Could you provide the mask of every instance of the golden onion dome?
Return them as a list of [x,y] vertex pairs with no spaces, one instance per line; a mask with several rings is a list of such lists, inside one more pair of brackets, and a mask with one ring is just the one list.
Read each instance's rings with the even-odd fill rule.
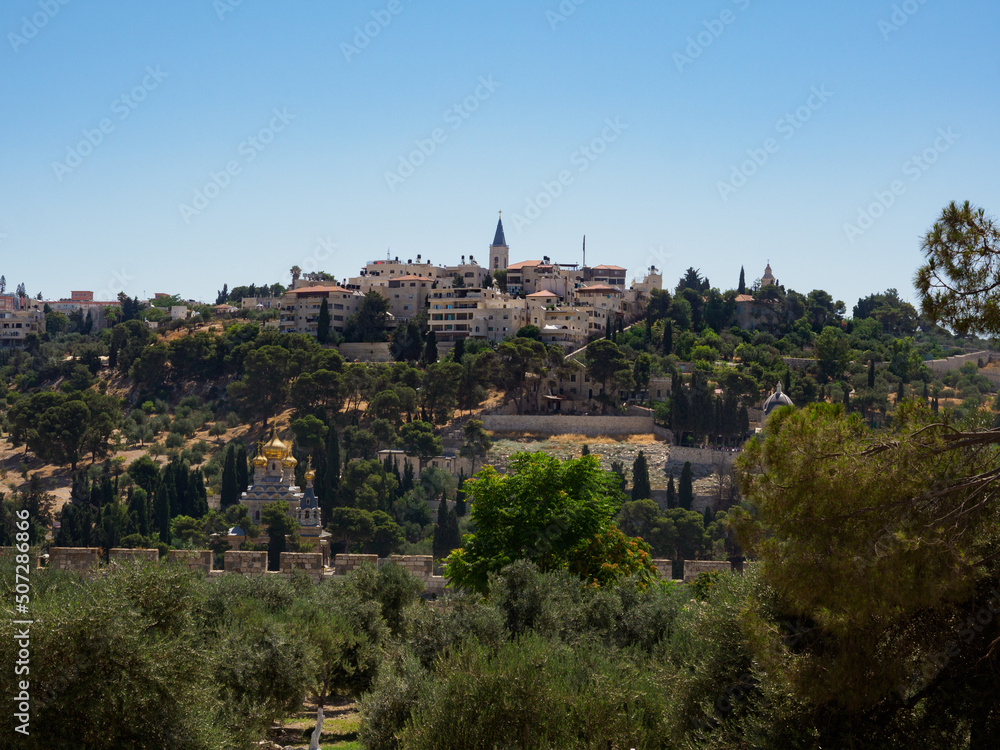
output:
[[257,453],[251,462],[254,467],[259,468],[263,468],[267,465],[267,460],[263,452],[263,441],[258,441],[257,446]]
[[263,450],[264,456],[269,460],[275,460],[282,459],[288,449],[286,445],[277,437],[276,428],[272,427],[272,432],[270,440],[264,445]]
[[293,468],[297,465],[298,461],[293,454],[293,443],[287,447],[286,454],[282,461],[283,466],[286,468]]
[[312,468],[311,461],[311,456],[309,456],[307,462],[307,469],[305,473],[305,479],[310,482],[314,480],[316,471]]

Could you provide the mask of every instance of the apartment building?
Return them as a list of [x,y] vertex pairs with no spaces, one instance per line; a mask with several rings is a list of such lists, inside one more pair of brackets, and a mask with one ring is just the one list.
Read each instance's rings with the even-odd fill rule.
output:
[[279,330],[284,333],[306,333],[316,337],[318,326],[318,319],[323,299],[327,300],[331,322],[331,329],[342,335],[347,318],[357,310],[362,298],[361,293],[338,286],[310,286],[290,290],[283,296],[280,308]]

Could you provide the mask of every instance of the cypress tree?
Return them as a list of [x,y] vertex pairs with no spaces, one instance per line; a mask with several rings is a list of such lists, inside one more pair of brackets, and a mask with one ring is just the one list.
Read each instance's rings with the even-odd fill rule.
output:
[[249,488],[249,466],[248,455],[244,444],[242,441],[238,443],[236,451],[236,470],[237,484],[240,494]]
[[195,518],[200,518],[208,513],[207,492],[204,479],[204,475],[200,469],[192,470],[188,475],[188,491],[187,493],[190,515]]
[[238,478],[236,458],[236,450],[231,442],[225,450],[220,497],[221,508],[225,510],[238,502],[240,494],[238,486]]
[[461,476],[456,494],[455,510],[456,518],[460,518],[465,516],[467,511],[466,496],[464,488],[465,479]]
[[875,365],[874,360],[869,360],[867,380],[868,387],[869,389],[874,388],[875,384]]
[[581,456],[585,456],[590,455],[590,451],[589,446],[588,444],[584,444],[582,449]]
[[606,318],[605,339],[611,340],[612,334],[612,329],[611,318],[609,314]]
[[669,510],[677,507],[677,501],[676,490],[673,471],[670,471],[666,494],[666,503]]
[[156,518],[157,528],[161,542],[169,544],[171,540],[170,529],[170,499],[167,484],[163,478],[157,479],[157,485],[154,494],[154,507]]
[[335,492],[339,489],[340,467],[341,458],[340,451],[339,437],[335,426],[331,426],[329,429],[326,442],[327,446],[327,453],[326,460],[331,490]]
[[898,404],[905,398],[904,383],[902,379],[899,382],[896,395],[896,404]]
[[743,265],[741,267],[739,277],[739,281],[737,290],[738,294],[742,295],[746,293],[745,273]]
[[404,470],[401,486],[400,485],[401,494],[404,494],[414,488],[414,471],[412,465],[409,461],[405,461]]
[[679,506],[685,510],[690,511],[693,503],[693,474],[692,467],[690,462],[685,462],[680,477],[677,497]]
[[432,364],[437,362],[438,358],[438,351],[435,331],[432,329],[427,332],[425,340],[424,356],[423,359],[426,364]]
[[458,338],[452,351],[453,362],[461,363],[465,353],[465,342],[464,338]]
[[672,353],[673,341],[672,323],[669,319],[665,319],[664,321],[662,347],[662,352],[663,356],[668,356]]
[[331,321],[330,316],[328,301],[327,297],[323,297],[317,321],[317,340],[320,344],[324,344],[328,343],[330,331],[330,325]]
[[651,498],[651,489],[648,471],[648,464],[643,451],[640,450],[636,458],[633,463],[633,485],[631,493],[631,500],[637,500]]
[[438,505],[437,521],[435,526],[432,544],[432,552],[434,557],[438,559],[445,557],[450,551],[447,547],[448,507],[447,500],[442,498]]
[[710,506],[706,506],[703,516],[703,524],[706,529],[714,520],[715,515]]
[[129,500],[129,510],[136,532],[144,536],[149,535],[151,530],[149,520],[148,496],[145,490],[140,487],[134,487],[131,492]]

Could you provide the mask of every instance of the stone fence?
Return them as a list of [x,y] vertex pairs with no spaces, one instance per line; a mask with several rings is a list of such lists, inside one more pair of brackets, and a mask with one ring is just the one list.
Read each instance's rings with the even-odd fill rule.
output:
[[[279,575],[291,577],[301,571],[318,584],[325,578],[343,575],[366,564],[375,566],[393,564],[399,565],[423,582],[427,593],[444,594],[448,579],[434,574],[434,561],[430,555],[405,556],[396,554],[380,560],[377,555],[337,554],[333,569],[324,567],[322,553],[281,553],[279,571],[267,571],[267,552],[226,550],[224,571],[212,571],[213,552],[205,550],[170,550],[167,559],[169,563],[207,574],[235,573],[245,575]],[[100,568],[100,548],[63,548],[53,547],[49,549],[48,568],[91,574]],[[682,580],[688,583],[704,572],[727,572],[734,569],[729,561],[674,561],[670,559],[654,559],[652,562],[662,577],[673,579],[675,571],[683,568]],[[112,549],[109,555],[111,563],[155,562],[160,558],[157,550]]]
[[989,362],[993,353],[987,350],[983,350],[954,356],[943,359],[925,361],[924,364],[933,372],[938,374],[949,371],[960,369],[965,363],[970,362],[978,363],[980,359],[985,363]]
[[485,429],[497,432],[520,432],[540,434],[576,434],[594,437],[608,435],[652,434],[654,430],[653,416],[597,416],[553,415],[487,415],[483,419]]

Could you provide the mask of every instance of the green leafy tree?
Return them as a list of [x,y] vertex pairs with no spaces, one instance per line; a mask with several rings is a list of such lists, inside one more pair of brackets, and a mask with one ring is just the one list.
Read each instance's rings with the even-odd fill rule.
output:
[[463,428],[464,443],[459,451],[459,455],[469,459],[472,463],[471,474],[475,473],[477,463],[485,459],[492,445],[489,434],[484,428],[483,420],[469,420]]
[[826,326],[815,339],[815,349],[817,363],[822,374],[829,380],[837,380],[842,378],[850,359],[851,352],[849,340],[840,328]]
[[447,575],[455,586],[483,592],[487,589],[489,576],[514,561],[522,559],[534,562],[543,570],[568,569],[589,581],[606,581],[608,575],[649,574],[649,559],[640,543],[627,542],[614,573],[606,566],[609,558],[597,559],[619,543],[620,533],[612,522],[623,500],[616,480],[601,468],[596,456],[588,456],[563,462],[542,453],[522,454],[511,458],[508,475],[501,475],[487,465],[468,489],[476,532],[463,538],[463,547],[451,553],[447,565]]
[[623,353],[615,343],[607,340],[597,340],[587,345],[585,353],[586,364],[588,373],[593,380],[601,383],[601,390],[602,412],[606,413],[607,405],[613,400],[609,390],[608,384],[616,378],[621,371],[628,369],[628,364]]
[[268,570],[278,570],[280,566],[280,552],[291,551],[297,543],[298,522],[289,513],[289,504],[285,501],[276,501],[268,504],[261,510],[261,522],[266,527],[268,538]]
[[287,397],[290,372],[289,351],[283,347],[274,345],[265,345],[249,353],[244,362],[245,376],[227,387],[229,394],[235,400],[242,412],[255,421],[263,422],[268,416],[277,412]]
[[404,425],[400,431],[400,438],[401,444],[408,455],[419,457],[421,469],[424,463],[432,458],[441,454],[442,448],[442,440],[434,435],[433,426],[429,423],[417,420]]
[[347,340],[353,342],[379,343],[385,341],[389,318],[389,301],[375,290],[371,290],[362,299],[356,312],[349,316],[345,322],[344,335]]
[[930,320],[944,324],[963,337],[969,334],[995,335],[1000,332],[1000,230],[985,210],[966,202],[961,205],[951,202],[924,237],[920,247],[926,261],[917,271],[915,281],[922,311]]

